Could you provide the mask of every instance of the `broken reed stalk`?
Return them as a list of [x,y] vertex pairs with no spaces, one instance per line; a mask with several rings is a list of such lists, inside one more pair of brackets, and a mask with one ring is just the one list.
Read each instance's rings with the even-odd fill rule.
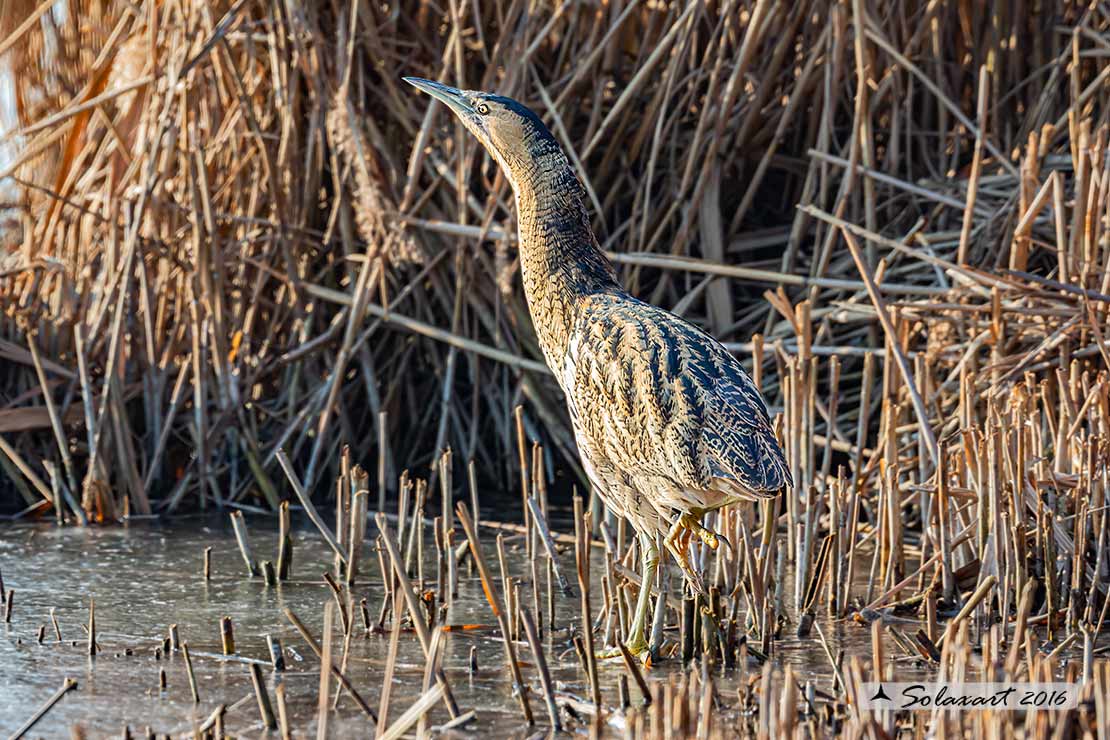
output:
[[389,729],[380,736],[382,740],[398,740],[436,704],[443,699],[445,689],[443,683],[437,683],[420,696],[397,720]]
[[539,504],[534,497],[528,497],[528,504],[532,514],[532,520],[540,534],[542,542],[560,588],[564,596],[571,597],[575,594],[560,570],[554,542],[545,517],[540,509]]
[[242,512],[238,511],[234,511],[229,515],[239,549],[248,571],[250,577],[254,577],[260,574],[257,564],[252,554]]
[[276,457],[294,492],[310,519],[317,528],[338,559],[344,566],[347,564],[346,555],[335,536],[327,526],[312,503],[296,475],[291,462],[283,450],[279,448],[276,452]]
[[228,708],[225,704],[220,704],[210,713],[203,723],[196,728],[196,734],[204,735],[210,732],[218,736],[223,734],[223,724]]
[[986,577],[979,585],[954,618],[948,624],[942,642],[946,644],[953,638],[964,621],[987,596],[998,581],[997,576],[992,574]]
[[559,712],[554,693],[553,683],[544,653],[542,643],[534,619],[526,606],[521,606],[521,617],[528,642],[535,658],[546,702],[549,718],[553,731],[562,732],[562,727],[559,717]]
[[379,723],[378,727],[380,732],[383,725],[388,726],[389,716],[389,704],[392,688],[401,628],[401,620],[400,616],[402,612],[401,596],[398,591],[394,591],[392,608],[393,622],[390,632],[378,711]]
[[191,694],[194,704],[199,704],[200,700],[197,682],[187,642],[183,642],[181,645]]
[[506,660],[512,676],[515,690],[525,722],[529,725],[535,724],[528,695],[528,686],[524,681],[516,655],[516,648],[511,636],[509,618],[498,595],[484,558],[476,530],[469,514],[468,508],[464,502],[457,502],[456,513],[467,537],[472,558],[477,568],[485,597],[498,622],[506,655]]
[[10,740],[18,740],[28,733],[67,693],[77,687],[77,681],[69,677],[65,678],[61,687],[26,721],[10,735]]
[[378,495],[376,511],[381,512],[385,511],[387,473],[389,452],[388,443],[389,438],[388,411],[379,411],[378,416],[377,438],[379,443],[377,474],[378,480]]
[[288,580],[291,576],[293,549],[293,540],[290,528],[291,524],[290,520],[289,501],[282,501],[279,507],[279,547],[277,563],[277,576],[279,580]]
[[273,710],[262,673],[261,667],[256,663],[253,662],[248,665],[250,673],[261,720],[263,725],[267,730],[271,730],[277,727]]
[[583,513],[581,497],[576,495],[574,499],[575,534],[575,554],[581,604],[582,633],[584,637],[584,647],[587,671],[593,703],[597,714],[596,722],[599,727],[601,710],[599,682],[592,625],[591,626],[592,612],[590,606],[590,578],[589,513]]
[[[385,545],[391,561],[396,584],[400,589],[408,609],[420,643],[427,660],[432,660],[431,641],[419,601],[401,559],[398,545],[383,513],[378,513],[375,517],[382,541]],[[442,696],[452,718],[459,716],[459,710],[442,667],[437,667],[435,674],[436,680],[444,686]],[[395,620],[400,618],[395,614]]]
[[[348,549],[346,573],[346,580],[348,585],[353,585],[358,572],[359,562],[365,536],[369,496],[369,491],[365,488],[361,488],[353,494],[351,510],[350,531],[348,537]],[[361,484],[365,485],[366,481],[364,479]]]
[[334,615],[334,605],[330,602],[325,602],[324,609],[320,671],[316,721],[317,727],[317,740],[327,740],[328,728],[330,689],[330,679],[333,671],[332,650]]
[[292,736],[285,696],[285,684],[282,682],[278,682],[275,688],[275,695],[277,707],[278,721],[282,740],[292,740]]
[[[430,650],[430,656],[425,661],[421,686],[425,693],[431,690],[433,680],[447,691],[446,684],[438,681],[438,673],[441,669],[441,648],[445,631],[441,629],[436,629],[433,635]],[[417,721],[416,732],[417,737],[424,737],[427,733],[426,714],[421,714]],[[460,715],[451,719],[452,723],[465,715]]]
[[634,656],[630,653],[622,640],[618,640],[617,645],[628,673],[633,677],[642,696],[645,706],[651,704],[651,694],[650,689],[641,669]]
[[[332,672],[365,714],[377,724],[377,716],[374,711],[361,696],[347,677],[338,667],[331,663],[330,667]],[[323,665],[323,652],[320,646],[304,624],[290,608],[285,608],[283,612],[288,620],[297,630]]]
[[[95,611],[95,602],[93,598],[90,598],[89,605],[89,612],[87,632],[87,654],[91,657],[95,657],[97,653],[96,628]],[[10,596],[11,592],[9,592],[9,613],[11,600]]]
[[352,615],[348,611],[343,594],[343,590],[333,577],[330,572],[323,572],[323,579],[331,591],[336,606],[340,614],[342,631],[346,634],[351,623]]
[[284,655],[281,640],[269,634],[266,635],[267,646],[273,670],[276,673],[284,672],[285,666]]
[[231,655],[235,654],[235,643],[233,633],[232,621],[229,616],[225,616],[220,619],[220,630],[222,650],[224,655]]
[[[522,497],[521,500],[525,532],[531,532],[531,520],[530,509],[528,505],[529,493],[529,483],[526,439],[523,418],[523,406],[518,405],[514,409],[514,416]],[[527,557],[531,560],[532,552],[531,538],[526,538]]]
[[858,245],[852,233],[846,228],[842,228],[841,232],[862,277],[883,329],[886,333],[899,370],[902,376],[918,420],[918,430],[925,442],[933,464],[938,464],[939,460],[938,444],[930,422],[930,418],[920,394],[907,358],[901,348],[897,333],[887,309],[886,303],[876,285],[870,269],[864,261]]

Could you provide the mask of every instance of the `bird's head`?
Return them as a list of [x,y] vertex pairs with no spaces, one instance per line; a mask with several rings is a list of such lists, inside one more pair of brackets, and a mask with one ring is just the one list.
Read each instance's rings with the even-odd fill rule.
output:
[[437,82],[413,77],[403,77],[405,81],[444,103],[499,163],[515,186],[523,174],[531,169],[527,165],[549,154],[557,153],[561,156],[561,150],[551,133],[535,113],[511,98],[479,91],[460,90]]

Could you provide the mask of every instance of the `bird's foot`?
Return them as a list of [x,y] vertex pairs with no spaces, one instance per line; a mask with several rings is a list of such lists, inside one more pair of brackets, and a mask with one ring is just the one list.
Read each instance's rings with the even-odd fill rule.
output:
[[688,584],[696,596],[704,596],[708,593],[703,576],[687,564],[680,564],[680,567]]
[[703,526],[695,516],[691,514],[685,514],[680,519],[681,525],[690,531],[712,550],[716,550],[723,541],[730,550],[732,550],[732,546],[729,540],[723,535],[713,531]]
[[[624,650],[628,652],[632,657],[638,659],[643,663],[647,663],[650,658],[650,646],[646,639],[642,637],[638,639],[634,639],[623,644]],[[614,647],[595,652],[595,656],[600,660],[611,660],[623,657],[621,646]]]
[[672,553],[687,582],[696,595],[705,595],[707,591],[704,580],[699,572],[693,568],[688,559],[685,552],[676,548]]
[[607,648],[595,651],[594,655],[599,661],[613,660],[620,658],[622,654],[619,647],[615,646],[613,647]]
[[646,657],[650,650],[650,646],[647,640],[642,637],[631,639],[625,644],[625,648],[632,656],[643,659]]
[[692,531],[689,527],[689,521],[697,522],[689,515],[683,515],[677,519],[664,539],[664,544],[676,562],[693,591],[699,595],[705,595],[706,589],[702,577],[691,565],[687,556]]

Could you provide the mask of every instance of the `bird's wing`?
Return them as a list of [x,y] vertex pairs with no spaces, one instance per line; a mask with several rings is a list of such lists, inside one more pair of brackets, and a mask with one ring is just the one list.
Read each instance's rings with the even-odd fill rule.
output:
[[726,489],[747,498],[771,496],[791,479],[783,454],[774,435],[765,404],[741,365],[719,342],[679,317],[626,295],[602,294],[589,297],[581,307],[574,327],[561,381],[579,434],[597,453],[629,474],[668,478],[681,487],[696,491]]

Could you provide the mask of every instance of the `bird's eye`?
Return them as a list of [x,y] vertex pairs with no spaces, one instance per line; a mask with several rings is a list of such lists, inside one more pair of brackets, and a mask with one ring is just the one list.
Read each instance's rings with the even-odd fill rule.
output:
[[479,103],[476,107],[476,111],[481,115],[487,115],[490,113],[490,109],[488,105],[484,103]]

